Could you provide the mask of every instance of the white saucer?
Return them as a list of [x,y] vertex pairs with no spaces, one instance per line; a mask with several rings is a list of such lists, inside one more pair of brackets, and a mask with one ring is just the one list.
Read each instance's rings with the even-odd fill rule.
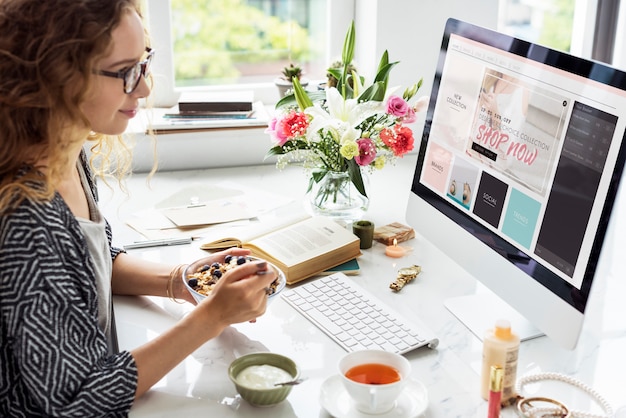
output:
[[425,387],[421,382],[411,379],[407,382],[405,387],[396,402],[396,407],[387,413],[373,415],[361,412],[357,410],[344,387],[340,375],[334,375],[325,380],[321,386],[320,395],[320,403],[325,410],[334,417],[339,418],[411,418],[419,416],[426,410],[428,403],[427,391]]

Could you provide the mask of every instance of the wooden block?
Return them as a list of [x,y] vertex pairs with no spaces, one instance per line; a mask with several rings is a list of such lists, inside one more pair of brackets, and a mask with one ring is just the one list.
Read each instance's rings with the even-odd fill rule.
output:
[[394,238],[399,243],[406,241],[415,237],[414,229],[410,227],[397,222],[392,223],[375,229],[374,234],[374,240],[382,243],[386,245],[393,245]]

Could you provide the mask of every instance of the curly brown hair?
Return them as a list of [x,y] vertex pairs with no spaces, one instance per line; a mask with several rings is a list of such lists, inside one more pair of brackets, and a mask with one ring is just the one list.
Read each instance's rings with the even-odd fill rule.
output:
[[[112,31],[119,25],[124,14],[132,10],[140,14],[139,0],[0,0],[0,213],[15,206],[25,199],[43,201],[52,198],[61,172],[74,161],[69,161],[68,149],[75,149],[87,139],[95,141],[92,151],[105,164],[95,171],[102,173],[114,165],[117,177],[121,177],[129,171],[131,154],[121,137],[107,136],[94,133],[85,138],[85,131],[89,130],[90,123],[80,109],[91,89],[95,62],[110,52],[112,45]],[[31,165],[42,157],[47,157],[49,164],[45,177]],[[118,149],[122,151],[113,165],[110,156]]]

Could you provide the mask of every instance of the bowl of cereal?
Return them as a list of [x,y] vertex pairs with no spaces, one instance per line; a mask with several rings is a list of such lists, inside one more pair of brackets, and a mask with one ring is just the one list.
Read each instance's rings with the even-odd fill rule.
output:
[[269,406],[277,404],[286,399],[293,386],[279,384],[299,379],[300,370],[294,361],[286,356],[269,352],[259,352],[245,355],[234,360],[230,365],[228,371],[229,376],[241,397],[249,403],[256,406]]
[[[186,287],[198,303],[199,303],[208,296],[221,277],[228,271],[240,265],[261,259],[251,256],[237,256],[227,255],[223,262],[215,262],[211,264],[207,264],[204,258],[190,264],[183,270],[182,279]],[[286,284],[286,279],[284,273],[273,264],[268,262],[268,268],[274,269],[277,274],[277,278],[266,291],[268,295],[268,303],[282,291]]]

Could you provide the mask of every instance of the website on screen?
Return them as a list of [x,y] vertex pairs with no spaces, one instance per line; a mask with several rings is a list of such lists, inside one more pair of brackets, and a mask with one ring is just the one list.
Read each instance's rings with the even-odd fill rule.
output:
[[455,35],[451,35],[439,86],[420,182],[525,253],[544,261],[544,266],[580,290],[596,231],[590,226],[598,223],[589,221],[600,217],[624,130],[624,120],[616,115],[626,114],[622,91]]

